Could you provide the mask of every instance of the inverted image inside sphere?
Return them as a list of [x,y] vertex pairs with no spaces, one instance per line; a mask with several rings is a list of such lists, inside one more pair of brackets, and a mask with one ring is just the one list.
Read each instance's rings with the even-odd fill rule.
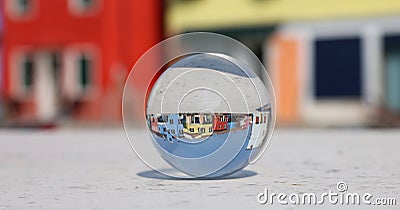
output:
[[271,116],[270,94],[262,82],[253,72],[248,70],[233,59],[227,56],[216,54],[202,53],[185,57],[178,61],[161,74],[152,88],[146,106],[146,120],[154,145],[164,159],[175,168],[190,175],[198,177],[206,176],[213,177],[227,175],[248,166],[250,155],[258,153],[268,132]]

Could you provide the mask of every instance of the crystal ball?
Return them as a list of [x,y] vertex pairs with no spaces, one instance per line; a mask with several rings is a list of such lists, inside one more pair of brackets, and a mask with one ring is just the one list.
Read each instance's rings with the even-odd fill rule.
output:
[[145,108],[146,123],[154,146],[164,160],[177,170],[193,177],[219,177],[229,175],[242,169],[257,159],[265,149],[273,128],[271,108],[272,101],[271,90],[267,89],[263,82],[250,67],[227,55],[216,53],[196,53],[179,57],[162,68],[160,73],[154,79],[154,84],[150,86]]

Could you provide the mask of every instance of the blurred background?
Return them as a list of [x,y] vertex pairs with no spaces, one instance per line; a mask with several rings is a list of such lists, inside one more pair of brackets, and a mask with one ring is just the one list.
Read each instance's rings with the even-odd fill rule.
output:
[[[1,0],[0,29],[0,127],[28,127],[49,128],[61,126],[121,126],[121,100],[125,79],[138,58],[149,48],[165,38],[185,32],[204,31],[220,33],[236,39],[249,47],[265,65],[272,79],[276,91],[278,126],[321,127],[394,127],[400,126],[400,2],[396,0],[367,1],[363,0],[209,0],[150,0],[142,1],[120,0]],[[267,79],[258,69],[254,70],[261,78]],[[141,74],[148,75],[155,73],[148,71]],[[131,88],[148,88],[144,86]]]

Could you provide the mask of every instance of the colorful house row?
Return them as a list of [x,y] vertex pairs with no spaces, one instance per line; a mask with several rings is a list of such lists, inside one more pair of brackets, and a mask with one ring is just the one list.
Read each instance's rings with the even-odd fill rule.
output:
[[215,121],[215,119],[227,118],[227,122],[225,131],[231,131],[235,132],[238,130],[245,130],[249,129],[249,141],[246,147],[247,150],[250,150],[261,147],[263,140],[271,128],[271,106],[265,106],[260,108],[251,114],[243,114],[237,113],[233,114],[223,113],[219,113],[214,116],[210,114],[201,114],[195,113],[187,114],[151,114],[147,115],[147,120],[148,126],[152,134],[162,138],[162,139],[167,140],[172,144],[176,142],[199,143],[211,136],[216,135],[226,135],[226,132],[220,132],[223,130],[213,130],[213,128],[220,123],[220,120]]
[[270,105],[265,105],[267,106],[261,107],[250,114],[232,113],[217,113],[213,114],[197,113],[182,113],[148,114],[146,117],[148,127],[152,133],[172,143],[175,141],[191,142],[190,143],[202,141],[212,135],[217,134],[226,134],[226,131],[230,131],[243,130],[247,129],[251,126],[249,145],[248,145],[247,149],[251,149],[259,147],[261,145],[262,139],[266,136],[271,124],[271,109]]
[[[261,1],[206,1],[172,1],[166,11],[166,29],[169,34],[196,31],[210,31],[224,34],[240,41],[252,50],[264,64],[272,79],[276,92],[278,125],[288,125],[333,126],[398,124],[400,120],[400,72],[399,41],[400,3],[395,0],[372,1],[352,0],[325,1],[305,0],[300,3],[295,0]],[[265,74],[255,67],[253,71],[266,81]]]
[[3,55],[2,94],[7,114],[7,120],[18,123],[44,123],[53,122],[65,118],[79,121],[94,122],[118,122],[121,118],[121,103],[122,91],[127,74],[137,59],[149,48],[160,41],[163,35],[163,2],[155,0],[142,1],[120,0],[116,1],[96,0],[7,0],[1,1],[5,29],[2,37]]
[[207,114],[191,113],[192,114],[184,113],[178,114],[168,114],[148,115],[147,118],[148,125],[151,131],[163,136],[172,142],[172,138],[176,138],[197,139],[209,136],[213,133],[213,123],[211,114]]
[[[235,122],[230,120],[232,119],[231,114],[222,113],[208,114],[196,114],[198,113],[186,114],[182,113],[180,114],[167,114],[149,115],[147,116],[148,126],[151,131],[159,133],[161,135],[167,134],[167,132],[174,136],[179,138],[183,137],[190,138],[196,137],[199,138],[208,136],[215,132],[223,132],[234,128]],[[240,124],[249,124],[249,120],[242,120]]]

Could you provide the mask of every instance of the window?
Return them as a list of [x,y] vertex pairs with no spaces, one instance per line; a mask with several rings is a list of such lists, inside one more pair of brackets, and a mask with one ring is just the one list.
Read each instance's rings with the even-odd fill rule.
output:
[[173,119],[170,119],[169,122],[170,124],[174,124],[174,123]]
[[179,131],[179,134],[183,134],[183,130],[181,128]]
[[208,124],[212,123],[213,117],[211,115],[207,114],[203,116],[203,122],[204,124]]
[[79,5],[86,9],[91,7],[92,5],[93,7],[94,0],[79,0],[78,2],[81,4]]
[[201,128],[200,131],[201,129],[201,133],[205,133],[205,128]]
[[200,117],[198,116],[196,116],[192,118],[192,124],[199,124],[200,122]]
[[314,45],[315,52],[314,53],[314,94],[316,98],[359,98],[361,95],[362,80],[361,69],[361,42],[359,38],[355,37],[356,38],[349,38],[330,40],[317,40]]
[[20,13],[24,13],[28,12],[32,5],[30,4],[32,4],[31,0],[15,0],[17,1],[16,5],[17,3],[17,9],[18,9]]
[[81,54],[78,59],[78,69],[79,83],[83,91],[87,90],[88,88],[91,84],[91,76],[93,65],[92,60],[85,54]]
[[26,55],[23,59],[21,65],[21,71],[23,86],[25,91],[29,91],[32,89],[33,83],[34,66],[33,59],[31,55]]
[[55,81],[58,81],[60,75],[61,63],[61,56],[59,52],[51,52],[50,55],[51,68],[52,68],[54,79],[55,77]]
[[90,12],[95,11],[93,10],[97,8],[99,2],[97,1],[99,0],[69,0],[69,7],[72,13],[80,15],[84,14],[88,14],[88,12]]
[[259,116],[257,116],[256,119],[255,124],[259,124]]
[[190,128],[189,130],[190,132],[194,132],[194,128]]
[[33,6],[34,0],[7,0],[6,3],[6,7],[7,11],[9,11],[11,16],[19,18],[20,17],[24,17],[32,13],[33,11]]
[[212,132],[212,127],[210,127],[209,130],[209,132]]
[[171,130],[171,133],[174,134],[175,134],[175,130]]

